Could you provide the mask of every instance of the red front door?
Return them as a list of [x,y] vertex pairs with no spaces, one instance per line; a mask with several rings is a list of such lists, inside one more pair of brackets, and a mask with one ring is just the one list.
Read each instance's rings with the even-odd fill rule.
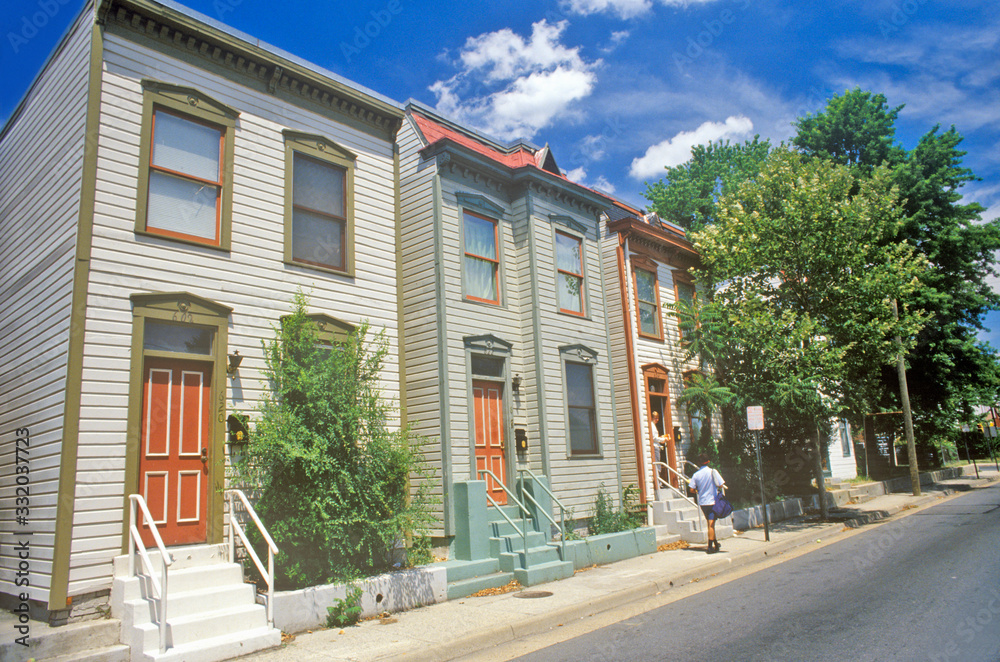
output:
[[[475,451],[477,471],[488,468],[502,483],[506,484],[506,473],[502,388],[502,384],[488,381],[474,380],[473,384],[475,419]],[[493,477],[477,475],[477,479],[486,478],[488,493],[499,505],[507,504],[507,494]]]
[[[203,543],[207,541],[208,449],[210,441],[210,392],[211,366],[204,363],[157,358],[147,358],[144,366],[139,478],[138,492],[145,500],[164,544],[169,545]],[[154,544],[149,527],[140,514],[138,523],[143,542],[147,547]]]

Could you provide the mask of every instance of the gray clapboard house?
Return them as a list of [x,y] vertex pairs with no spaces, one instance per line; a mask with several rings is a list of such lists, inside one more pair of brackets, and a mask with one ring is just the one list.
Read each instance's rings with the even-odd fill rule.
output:
[[[98,0],[85,6],[0,133],[0,284],[9,322],[0,332],[0,353],[4,358],[0,388],[0,598],[11,608],[26,591],[33,616],[60,623],[105,609],[114,588],[113,611],[124,618],[134,661],[166,647],[174,659],[225,657],[279,642],[241,573],[228,568],[222,546],[226,519],[227,418],[233,411],[250,411],[262,392],[262,339],[270,338],[299,287],[310,295],[311,312],[331,337],[366,320],[385,332],[391,349],[382,377],[385,396],[399,398],[400,368],[396,259],[397,211],[395,136],[404,116],[401,105],[170,1]],[[166,641],[157,635],[162,605],[115,557],[128,551],[130,510],[139,507],[131,494],[142,497],[175,564],[171,567]],[[30,433],[30,513],[24,521],[14,519],[15,429]],[[30,584],[16,584],[18,540],[30,540]],[[152,554],[154,578],[162,572],[151,529],[141,524],[139,539]]]
[[[606,298],[609,294],[600,264],[601,211],[611,203],[605,196],[568,180],[560,171],[550,150],[521,141],[504,144],[454,122],[411,100],[399,136],[400,165],[402,289],[404,304],[406,414],[415,431],[430,439],[425,456],[440,476],[440,524],[433,534],[451,544],[451,558],[467,558],[487,534],[484,518],[498,522],[505,507],[516,520],[521,481],[547,485],[555,499],[549,509],[558,516],[556,501],[585,518],[602,483],[616,503],[622,487],[616,419],[619,415],[612,386]],[[541,516],[533,525],[547,532],[550,523]],[[541,499],[549,498],[539,486],[534,494]]]

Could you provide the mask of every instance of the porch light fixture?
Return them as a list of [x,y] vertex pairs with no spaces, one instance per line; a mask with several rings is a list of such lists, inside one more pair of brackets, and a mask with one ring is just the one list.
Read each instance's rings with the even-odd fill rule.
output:
[[228,360],[227,373],[234,376],[236,372],[240,366],[243,359],[239,354],[238,350],[234,350],[233,353],[228,355]]
[[518,394],[522,380],[522,377],[518,374],[516,374],[511,381],[513,392]]

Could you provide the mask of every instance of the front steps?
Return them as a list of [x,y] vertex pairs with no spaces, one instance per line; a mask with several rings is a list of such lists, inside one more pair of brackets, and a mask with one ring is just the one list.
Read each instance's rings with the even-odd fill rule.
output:
[[[699,508],[683,498],[667,494],[662,500],[652,502],[650,506],[652,510],[653,526],[656,531],[658,545],[681,540],[691,543],[699,543],[703,544],[707,542],[707,523]],[[720,540],[731,537],[733,533],[732,516],[716,521],[716,539]]]
[[160,558],[158,551],[149,553],[156,575],[152,578],[146,576],[138,556],[136,562],[140,577],[128,577],[128,556],[115,557],[112,593],[112,614],[121,620],[121,640],[131,648],[133,662],[214,662],[281,645],[281,632],[267,624],[265,607],[256,603],[255,586],[243,582],[243,566],[228,562],[226,545],[199,545],[167,549],[176,558],[168,571],[166,650],[160,653],[158,616],[160,607],[151,582],[159,584]]
[[14,629],[16,620],[0,624],[0,662],[25,662],[29,660],[45,660],[49,662],[129,662],[130,656],[129,648],[119,642],[121,622],[117,619],[105,619],[85,621],[54,627],[42,622],[29,621],[30,634],[27,648],[15,642],[15,638],[21,636]]
[[448,570],[448,599],[462,598],[484,589],[502,587],[515,578],[521,586],[531,586],[572,576],[574,572],[574,563],[561,559],[559,547],[548,544],[546,534],[535,530],[535,523],[530,519],[518,519],[517,506],[503,506],[503,510],[527,535],[523,536],[495,510],[491,510],[492,520],[488,523],[490,558],[470,561],[454,560],[440,564]]

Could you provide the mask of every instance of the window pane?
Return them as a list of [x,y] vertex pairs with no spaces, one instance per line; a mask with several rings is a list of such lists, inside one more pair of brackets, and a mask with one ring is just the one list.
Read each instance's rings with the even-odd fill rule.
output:
[[490,301],[498,300],[496,280],[496,267],[494,263],[467,256],[464,261],[464,279],[466,295]]
[[496,238],[495,225],[492,221],[468,214],[464,215],[464,239],[466,252],[479,256],[492,259],[496,259],[497,254],[495,242]]
[[677,284],[677,291],[679,299],[690,305],[693,304],[694,298],[694,287],[688,283],[679,281]]
[[343,257],[343,222],[297,209],[293,211],[292,226],[292,259],[340,269],[345,267]]
[[592,375],[592,369],[590,365],[566,362],[566,371],[568,402],[571,407],[593,407],[594,401]]
[[582,273],[580,252],[581,243],[578,239],[561,233],[556,233],[556,253],[557,269],[578,274]]
[[154,137],[152,151],[152,164],[211,181],[220,181],[220,140],[222,134],[220,130],[191,121],[160,111],[156,111]]
[[491,358],[478,355],[472,355],[471,360],[471,368],[472,374],[480,376],[501,377],[503,373],[503,359]]
[[151,320],[147,320],[145,324],[144,341],[144,349],[162,351],[211,355],[213,331],[209,329],[165,323]]
[[344,188],[345,170],[295,153],[294,157],[293,172],[293,204],[319,211],[342,218],[346,217],[344,205]]
[[656,302],[655,285],[654,287],[655,279],[652,273],[639,270],[635,271],[638,300],[646,302]]
[[656,310],[655,306],[649,304],[639,303],[639,313],[640,331],[645,334],[655,336],[659,336],[659,329],[656,318]]
[[559,273],[557,279],[558,304],[560,309],[582,313],[581,278],[563,273]]
[[569,412],[570,454],[584,454],[597,452],[595,429],[594,413],[592,409],[576,408],[570,407]]
[[217,187],[186,180],[157,171],[150,171],[149,192],[147,204],[147,228],[156,228],[213,240],[217,239],[217,208],[219,191]]

